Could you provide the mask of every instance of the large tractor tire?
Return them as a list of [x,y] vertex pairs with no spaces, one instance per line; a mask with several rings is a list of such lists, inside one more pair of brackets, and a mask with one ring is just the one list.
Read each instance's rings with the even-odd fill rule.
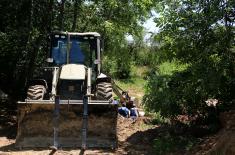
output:
[[100,82],[97,86],[97,98],[100,99],[105,100],[112,101],[113,98],[112,93],[113,91],[112,84],[108,82]]
[[27,94],[27,99],[32,100],[43,100],[44,96],[46,92],[46,90],[45,86],[41,85],[32,85],[34,86],[30,86],[28,89]]

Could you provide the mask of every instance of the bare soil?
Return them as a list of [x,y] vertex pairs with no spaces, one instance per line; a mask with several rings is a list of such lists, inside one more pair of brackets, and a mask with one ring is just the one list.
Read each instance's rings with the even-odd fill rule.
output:
[[192,149],[191,154],[202,155],[200,154],[213,155],[217,154],[220,155],[235,155],[235,107],[228,111],[220,114],[220,121],[222,124],[222,129],[217,133],[216,134],[205,137],[203,139],[200,144],[199,144]]
[[[17,120],[15,107],[10,105],[0,105],[0,155],[76,155],[80,154],[91,155],[101,154],[110,155],[123,154],[138,155],[142,155],[146,154],[149,155],[156,154],[152,146],[154,139],[168,130],[166,127],[162,126],[152,125],[150,122],[152,118],[146,117],[139,117],[135,123],[130,119],[122,118],[124,117],[119,116],[118,121],[118,134],[117,132],[118,140],[118,147],[116,150],[106,149],[93,149],[82,151],[79,148],[67,149],[60,148],[59,150],[55,151],[48,149],[43,148],[41,149],[36,148],[22,149],[20,150],[15,148],[15,140],[17,128],[16,124]],[[223,127],[219,132],[213,135],[207,135],[201,138],[200,142],[189,151],[184,151],[180,150],[170,154],[195,154],[199,155],[204,154],[212,155],[216,154],[235,155],[235,109],[232,109],[229,111],[221,114],[220,118],[222,123]]]
[[17,120],[15,107],[13,106],[0,105],[1,106],[0,115],[0,155],[47,155],[51,154],[58,155],[71,155],[84,154],[88,155],[97,154],[107,154],[111,155],[116,154],[153,154],[152,142],[154,138],[158,132],[156,131],[160,128],[156,125],[149,125],[150,118],[146,117],[142,117],[138,118],[136,122],[131,119],[124,118],[120,116],[118,118],[118,134],[117,132],[118,140],[118,147],[116,150],[106,149],[108,150],[101,149],[97,149],[82,151],[79,148],[67,149],[60,148],[59,150],[55,151],[49,149],[29,148],[24,148],[20,150],[15,147],[15,140],[17,129]]

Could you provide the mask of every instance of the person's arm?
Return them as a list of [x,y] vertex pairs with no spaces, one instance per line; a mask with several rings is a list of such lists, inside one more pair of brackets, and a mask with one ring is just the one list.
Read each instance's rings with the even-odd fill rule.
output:
[[127,107],[128,113],[128,119],[130,116],[130,111]]
[[137,113],[137,117],[139,117],[139,111],[137,107],[136,109]]

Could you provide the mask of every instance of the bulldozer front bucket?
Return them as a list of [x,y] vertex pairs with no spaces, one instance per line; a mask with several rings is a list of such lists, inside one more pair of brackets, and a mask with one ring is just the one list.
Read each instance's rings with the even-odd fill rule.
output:
[[[65,101],[60,100],[59,104],[55,104],[55,102],[48,100],[35,101],[31,100],[26,102],[18,102],[18,128],[16,142],[16,147],[22,148],[33,147],[48,147],[52,146],[61,147],[81,147],[85,143],[87,148],[92,148],[96,147],[103,148],[116,148],[117,144],[116,132],[117,114],[117,106],[107,103],[107,101],[91,101],[88,105],[88,110],[87,121],[84,121],[84,106],[83,101],[79,100],[63,100]],[[85,124],[86,130],[84,127],[84,123],[88,122]],[[86,134],[83,134],[85,130]]]

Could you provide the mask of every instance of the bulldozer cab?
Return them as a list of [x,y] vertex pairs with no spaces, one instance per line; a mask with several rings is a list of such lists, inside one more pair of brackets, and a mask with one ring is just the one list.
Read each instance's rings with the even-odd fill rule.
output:
[[116,148],[117,144],[116,128],[117,118],[117,106],[112,103],[112,99],[113,87],[109,77],[100,72],[101,65],[100,62],[100,35],[95,32],[80,33],[68,32],[55,32],[51,34],[51,50],[47,62],[51,64],[44,70],[46,74],[42,74],[42,77],[36,79],[28,85],[27,92],[27,98],[23,101],[18,101],[18,127],[16,141],[16,147],[48,147],[53,146],[53,148],[64,147],[80,147],[84,149],[91,147],[103,147]]
[[96,33],[97,32],[79,33],[57,32],[55,32],[51,34],[51,44],[50,57],[48,60],[54,64],[52,65],[56,65],[58,66],[66,64],[83,64],[88,67],[91,67],[93,71],[97,72],[99,75],[100,71],[100,34]]
[[71,63],[78,64],[84,64],[91,67],[93,64],[95,60],[99,60],[98,56],[98,52],[100,52],[100,47],[99,43],[100,35],[97,33],[86,33],[82,34],[78,33],[56,33],[56,32],[51,35],[51,43],[52,41],[51,48],[51,53],[50,57],[53,59],[53,63],[57,65],[67,64]]

